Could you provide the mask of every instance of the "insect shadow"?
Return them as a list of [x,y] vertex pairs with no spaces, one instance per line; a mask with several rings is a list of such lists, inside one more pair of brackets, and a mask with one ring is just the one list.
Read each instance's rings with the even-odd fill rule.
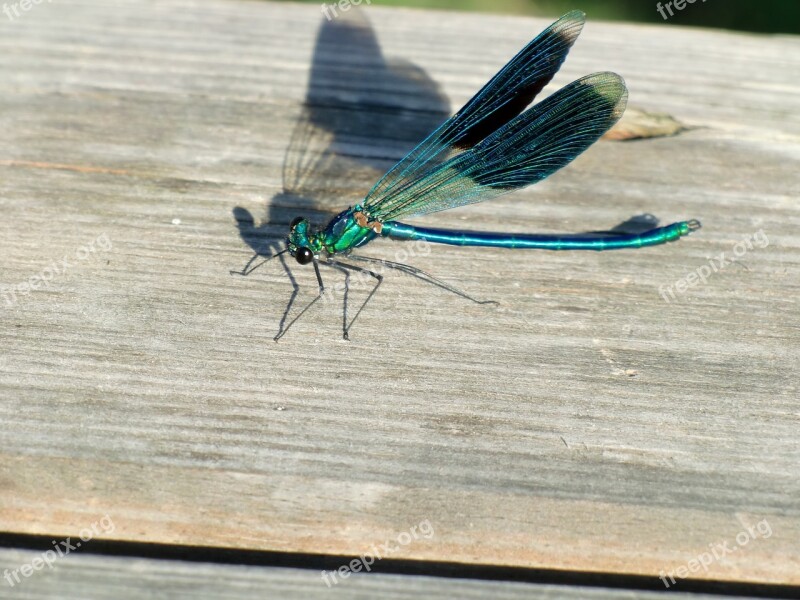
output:
[[[291,221],[299,215],[306,216],[314,226],[322,226],[349,204],[359,202],[384,170],[405,154],[449,116],[449,103],[435,82],[420,68],[406,61],[389,59],[384,56],[372,26],[360,10],[352,10],[331,21],[323,19],[316,38],[306,96],[295,123],[284,158],[282,173],[282,191],[268,201],[263,219],[259,225],[249,210],[238,206],[232,210],[240,237],[254,252],[242,269],[232,270],[231,274],[248,275],[276,255],[292,287],[292,292],[278,327],[281,336],[300,289],[285,253],[285,237]],[[363,190],[352,184],[364,181]],[[386,147],[392,148],[392,156],[386,156]],[[347,312],[345,293],[344,319]]]
[[[235,207],[233,213],[240,237],[254,252],[244,267],[230,273],[247,276],[276,256],[293,288],[278,327],[277,340],[287,331],[287,322],[300,290],[285,252],[285,236],[293,219],[301,214],[317,227],[322,226],[345,207],[361,201],[369,188],[388,167],[405,154],[450,116],[449,103],[435,82],[420,68],[408,62],[384,57],[374,31],[361,11],[353,10],[334,20],[323,20],[317,34],[306,95],[295,121],[283,162],[282,191],[270,199],[260,225],[247,208]],[[658,219],[646,214],[633,217],[609,230],[573,234],[578,237],[589,233],[607,236],[641,233],[656,226]],[[348,273],[340,269],[344,273],[343,328],[347,338]],[[428,277],[429,282],[476,301],[468,296]],[[414,274],[414,268],[400,265],[408,273]],[[391,148],[391,156],[386,156],[386,148]],[[305,313],[305,308],[289,325]]]

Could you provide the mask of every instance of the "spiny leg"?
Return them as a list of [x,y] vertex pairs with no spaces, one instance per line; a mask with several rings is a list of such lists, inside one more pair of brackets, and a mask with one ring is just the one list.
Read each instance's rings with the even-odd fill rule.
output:
[[[377,282],[349,324],[345,326],[344,335],[344,339],[349,340],[349,331],[361,313],[372,298],[383,281],[383,276],[368,269],[341,262],[328,258],[327,262],[333,265],[337,265],[344,268],[358,272],[367,274],[374,278]],[[348,288],[346,291],[346,295],[349,290]]]
[[[344,287],[342,320],[343,334],[343,338],[349,340],[349,337],[347,323],[347,315],[349,291],[350,272],[340,264],[328,260],[319,264],[341,271],[345,276]],[[334,290],[337,288],[334,285]]]
[[280,261],[286,275],[291,283],[293,290],[279,324],[279,337],[282,336],[283,329],[292,307],[299,293],[300,287],[295,279],[291,270],[286,262],[284,254],[289,251],[287,248],[266,258],[260,263],[254,267],[250,268],[252,264],[258,257],[263,255],[259,253],[255,253],[241,271],[228,271],[232,275],[248,276],[258,268],[267,262],[277,257]]
[[274,337],[274,341],[279,341],[298,320],[322,297],[325,291],[324,284],[320,273],[317,259],[313,259],[313,264],[318,282],[319,288],[318,296],[311,301],[289,324],[286,328],[281,331]]
[[412,266],[397,262],[358,255],[350,254],[348,258],[361,261],[377,263],[413,276],[421,280],[478,304],[493,304],[498,305],[498,302],[491,300],[479,300],[420,269]]
[[228,271],[230,275],[234,275],[247,276],[266,263],[274,258],[283,254],[289,250],[285,249],[264,259],[264,260],[254,267],[250,268],[252,264],[256,261],[259,256],[263,256],[262,254],[256,253],[250,258],[248,262],[241,271],[232,270]]
[[289,280],[293,288],[293,290],[279,324],[279,333],[282,332],[289,314],[300,291],[300,287],[293,275],[293,274],[286,261],[285,256],[280,256],[279,261],[280,261]]

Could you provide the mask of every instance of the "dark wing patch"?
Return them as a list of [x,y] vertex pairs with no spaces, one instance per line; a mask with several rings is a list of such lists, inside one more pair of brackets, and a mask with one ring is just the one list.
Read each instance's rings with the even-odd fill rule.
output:
[[597,73],[575,81],[523,113],[470,149],[402,183],[371,212],[372,217],[385,221],[409,215],[421,215],[488,199],[542,180],[568,164],[595,142],[620,118],[626,106],[627,92],[623,79],[614,73]]
[[570,49],[582,30],[586,16],[580,11],[572,11],[547,28],[533,40],[507,64],[457,113],[446,121],[389,171],[373,188],[363,203],[371,214],[375,214],[374,209],[391,196],[410,179],[416,178],[452,157],[454,153],[471,148],[508,123],[522,112],[553,77],[564,61]]

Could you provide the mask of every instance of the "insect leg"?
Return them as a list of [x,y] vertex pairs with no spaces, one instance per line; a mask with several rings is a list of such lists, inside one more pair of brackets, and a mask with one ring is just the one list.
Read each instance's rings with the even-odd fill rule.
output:
[[324,284],[319,270],[318,261],[314,258],[313,264],[319,287],[319,293],[285,328],[281,329],[274,339],[276,342],[280,340],[297,321],[322,297],[325,291]]
[[241,271],[230,270],[228,274],[235,275],[247,276],[267,262],[274,258],[283,254],[289,250],[287,248],[268,257],[254,267],[250,267],[257,259],[259,257],[264,255],[255,252]]
[[[343,338],[349,340],[349,332],[356,320],[373,296],[383,281],[383,276],[370,270],[360,267],[341,262],[328,258],[327,262],[332,265],[358,272],[365,273],[374,278],[377,282],[353,318],[348,325],[345,325]],[[345,315],[345,323],[346,321],[346,313]]]
[[478,304],[499,304],[494,300],[479,300],[420,269],[412,266],[397,262],[358,255],[350,254],[348,258],[361,261],[377,263],[413,276],[421,280]]

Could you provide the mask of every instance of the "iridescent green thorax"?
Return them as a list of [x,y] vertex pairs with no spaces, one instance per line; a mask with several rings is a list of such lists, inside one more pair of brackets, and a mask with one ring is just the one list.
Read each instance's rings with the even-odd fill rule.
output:
[[298,219],[292,227],[287,241],[288,249],[292,255],[296,255],[297,251],[303,248],[308,248],[316,257],[323,251],[328,255],[339,254],[361,246],[375,238],[378,234],[372,227],[360,225],[358,221],[364,222],[363,209],[359,204],[344,211],[331,220],[323,230],[318,232],[312,232],[309,223],[306,219]]
[[322,243],[329,254],[345,252],[363,245],[375,238],[377,234],[373,229],[364,226],[358,222],[364,223],[362,206],[358,205],[342,212],[329,223],[320,235],[323,239]]
[[292,256],[295,256],[298,250],[302,248],[307,248],[312,251],[315,256],[318,255],[323,248],[319,235],[311,232],[310,223],[305,219],[296,219],[293,223],[287,241],[287,246]]

